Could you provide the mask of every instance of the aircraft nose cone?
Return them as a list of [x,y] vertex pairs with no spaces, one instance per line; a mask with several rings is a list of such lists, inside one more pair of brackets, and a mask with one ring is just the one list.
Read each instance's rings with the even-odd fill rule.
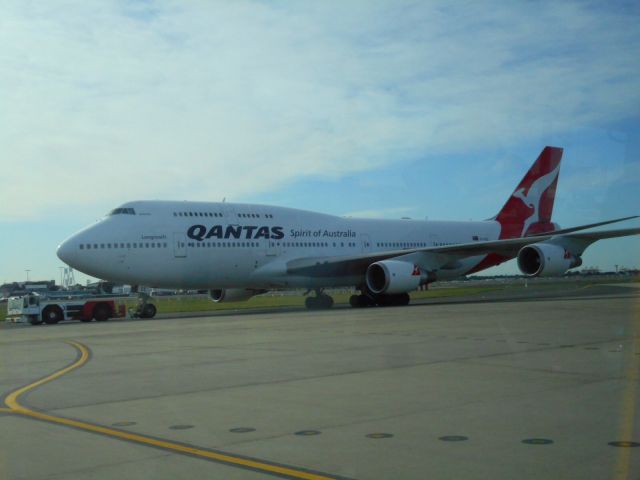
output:
[[56,252],[57,255],[60,260],[69,265],[72,255],[72,247],[69,240],[66,240],[59,245]]

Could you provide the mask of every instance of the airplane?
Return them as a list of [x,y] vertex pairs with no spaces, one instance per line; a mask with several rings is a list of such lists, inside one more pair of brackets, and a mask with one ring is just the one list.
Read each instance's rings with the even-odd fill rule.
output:
[[484,221],[447,221],[370,219],[342,217],[290,208],[254,204],[177,201],[132,201],[117,207],[101,220],[68,238],[57,249],[57,256],[68,265],[89,275],[111,281],[157,288],[206,289],[214,302],[239,301],[275,289],[304,288],[316,294],[305,299],[309,309],[331,308],[334,300],[324,290],[333,287],[354,287],[359,293],[350,297],[352,307],[407,305],[410,300],[409,292],[432,282],[457,278],[489,268],[515,258],[520,271],[527,276],[560,276],[581,264],[584,250],[597,240],[640,234],[640,228],[584,232],[589,229],[639,217],[625,217],[564,229],[551,221],[563,149],[547,145],[496,216]]

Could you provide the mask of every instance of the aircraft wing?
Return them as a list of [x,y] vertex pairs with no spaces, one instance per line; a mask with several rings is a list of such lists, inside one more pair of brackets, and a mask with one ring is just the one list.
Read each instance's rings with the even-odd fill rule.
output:
[[393,258],[401,260],[411,261],[422,260],[418,263],[426,263],[435,268],[440,268],[463,258],[485,255],[493,253],[509,258],[515,257],[520,249],[527,245],[548,241],[555,244],[572,246],[579,251],[573,253],[581,254],[587,246],[600,239],[619,237],[640,234],[640,228],[561,234],[556,232],[528,237],[488,241],[476,241],[469,243],[446,246],[408,249],[343,256],[319,257],[309,257],[290,260],[286,264],[286,270],[288,274],[318,277],[328,277],[346,275],[364,275],[368,266],[374,262]]
[[[585,225],[563,229],[555,230],[552,233],[555,235],[566,234],[597,227],[628,220],[632,219],[639,218],[638,216],[628,216],[630,217],[625,217],[606,221]],[[535,237],[548,234],[546,233],[536,234],[528,235],[528,237]]]

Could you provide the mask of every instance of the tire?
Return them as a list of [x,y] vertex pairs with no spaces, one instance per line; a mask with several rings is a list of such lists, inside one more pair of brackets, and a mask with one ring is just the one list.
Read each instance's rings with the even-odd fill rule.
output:
[[305,305],[307,309],[315,310],[328,309],[332,308],[334,301],[332,297],[328,295],[324,295],[314,297],[310,296],[305,299]]
[[81,322],[88,323],[92,321],[92,319],[90,318],[80,318]]
[[390,300],[388,295],[379,295],[375,297],[375,302],[377,306],[382,307],[386,307],[391,305]]
[[101,303],[95,306],[93,310],[93,316],[95,320],[100,322],[108,320],[111,316],[111,309],[107,304]]
[[376,302],[378,306],[384,307],[397,306],[403,306],[408,305],[410,301],[410,297],[408,293],[400,293],[402,294],[381,295],[376,298]]
[[371,307],[376,305],[375,301],[367,295],[362,294],[358,295],[353,294],[349,300],[350,305],[354,308],[362,308]]
[[42,320],[47,324],[56,324],[61,321],[64,317],[63,313],[60,307],[56,305],[49,305],[43,310],[42,315]]
[[334,304],[334,300],[331,296],[327,295],[324,295],[320,298],[322,298],[322,308],[328,309],[332,308]]
[[353,294],[349,299],[349,303],[351,307],[355,308],[359,308],[363,306],[360,301],[360,295]]
[[156,315],[157,310],[154,304],[146,304],[143,309],[141,313],[141,318],[151,319],[152,318]]
[[410,295],[407,293],[403,293],[405,294],[400,294],[399,305],[404,306],[409,305],[410,301]]

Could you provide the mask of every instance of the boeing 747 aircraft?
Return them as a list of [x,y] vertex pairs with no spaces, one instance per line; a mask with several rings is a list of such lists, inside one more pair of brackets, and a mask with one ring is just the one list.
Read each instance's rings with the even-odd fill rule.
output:
[[637,217],[627,217],[564,229],[551,221],[563,149],[546,147],[496,216],[488,220],[471,222],[366,219],[346,218],[283,207],[248,204],[175,201],[132,201],[114,209],[103,219],[65,240],[57,250],[58,257],[73,268],[95,277],[134,285],[209,290],[211,299],[216,302],[244,300],[272,289],[305,288],[317,294],[306,299],[307,308],[330,308],[334,300],[323,292],[326,287],[353,286],[361,293],[350,298],[353,307],[409,304],[409,293],[421,285],[440,280],[449,280],[492,267],[514,258],[523,274],[530,276],[556,276],[582,264],[582,254],[596,240],[639,234],[640,228],[585,232],[584,230]]

